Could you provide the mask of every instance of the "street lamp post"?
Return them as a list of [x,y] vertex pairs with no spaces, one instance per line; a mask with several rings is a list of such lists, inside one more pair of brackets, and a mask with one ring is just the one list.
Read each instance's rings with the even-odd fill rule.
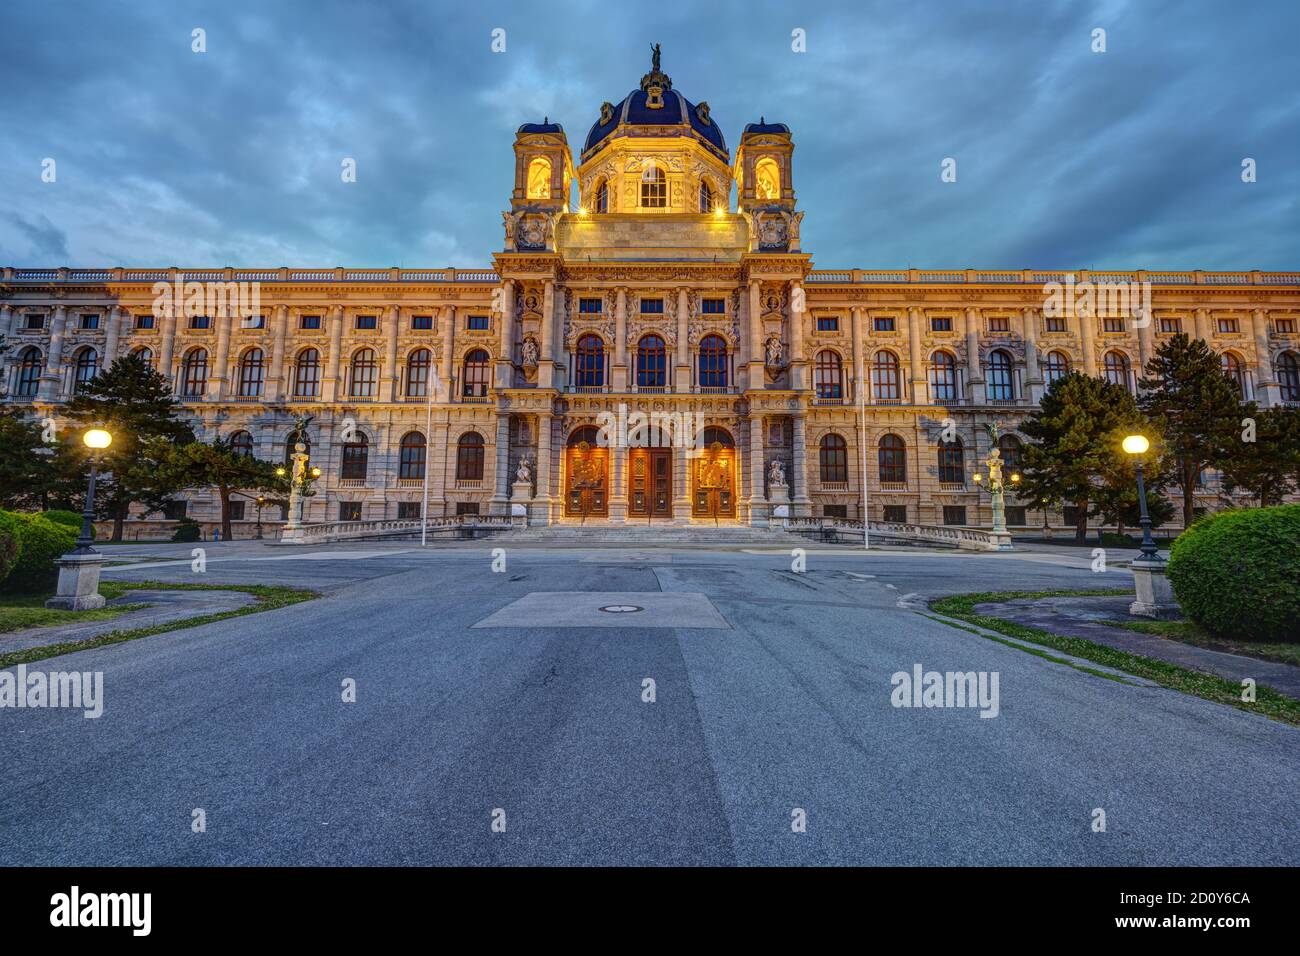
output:
[[94,528],[94,499],[100,452],[111,445],[113,437],[106,429],[92,428],[83,433],[83,442],[90,450],[90,469],[81,530],[73,551],[56,560],[59,572],[56,595],[44,603],[47,608],[66,610],[87,610],[103,607],[107,600],[97,592],[104,556],[93,548]]
[[1130,615],[1156,618],[1177,617],[1179,609],[1167,577],[1165,561],[1160,557],[1151,532],[1151,522],[1146,502],[1142,457],[1150,448],[1150,441],[1142,434],[1132,434],[1122,440],[1122,450],[1134,458],[1140,513],[1140,523],[1144,531],[1140,555],[1131,565],[1135,589],[1135,600],[1130,606]]
[[1123,450],[1134,457],[1140,514],[1140,524],[1143,530],[1141,553],[1145,560],[1158,560],[1158,549],[1154,541],[1151,530],[1152,525],[1149,515],[1145,494],[1143,467],[1141,456],[1149,450],[1149,441],[1143,435],[1133,435],[1125,438],[1122,444]]
[[[992,532],[996,540],[996,550],[1013,550],[1005,520],[1004,482],[1002,476],[1002,464],[999,450],[995,445],[990,451],[987,461],[988,471],[988,488],[992,503]],[[977,488],[984,488],[985,474],[977,472],[972,476]],[[1018,485],[1022,476],[1017,472],[1013,472],[1008,479],[1013,487]]]
[[263,540],[262,517],[262,510],[265,504],[266,500],[264,495],[259,494],[256,500],[257,516],[255,530],[255,539],[259,540]]

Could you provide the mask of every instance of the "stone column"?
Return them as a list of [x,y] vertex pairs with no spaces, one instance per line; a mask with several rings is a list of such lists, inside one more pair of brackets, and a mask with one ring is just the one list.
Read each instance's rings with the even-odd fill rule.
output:
[[[441,311],[440,319],[444,324],[444,332],[441,358],[440,391],[435,397],[436,400],[450,402],[455,394],[453,380],[455,375],[454,354],[457,309],[455,305],[444,305]],[[504,313],[501,319],[504,327],[506,321]],[[513,285],[508,282],[507,289]]]
[[[514,284],[512,280],[506,280],[501,287],[501,306],[498,318],[500,323],[498,349],[496,365],[495,384],[496,388],[507,388],[513,386],[513,343],[515,322],[514,317]],[[452,316],[452,328],[455,323],[455,306],[449,306]]]
[[627,327],[626,303],[627,295],[627,288],[620,287],[617,291],[615,309],[615,325],[614,366],[612,370],[612,387],[614,392],[627,392],[630,379],[626,349]]
[[173,367],[173,358],[176,330],[177,318],[173,310],[169,310],[168,314],[159,317],[155,316],[155,321],[161,323],[158,355],[158,370],[175,389],[175,371]]
[[274,324],[273,331],[272,352],[268,380],[266,384],[266,398],[268,402],[277,402],[286,391],[284,387],[284,363],[288,318],[288,305],[277,305],[272,320]]
[[50,339],[45,360],[45,369],[40,379],[38,394],[41,401],[56,401],[61,399],[64,380],[64,370],[62,366],[62,356],[66,326],[66,307],[60,304],[55,309],[51,320]]
[[752,406],[749,422],[749,453],[748,470],[750,481],[750,524],[756,526],[766,526],[768,518],[767,500],[764,490],[764,470],[766,465],[763,436],[763,418]]
[[965,334],[967,369],[967,378],[969,397],[972,404],[980,405],[985,403],[986,399],[980,359],[980,312],[974,308],[966,308],[965,313]]
[[538,417],[538,447],[536,467],[538,510],[540,514],[531,518],[541,517],[544,524],[551,523],[555,498],[553,456],[553,447],[554,417],[549,410],[540,413]]
[[681,287],[678,291],[677,314],[677,328],[675,385],[674,392],[691,392],[691,376],[689,342],[689,293],[686,287]]
[[339,381],[340,373],[344,311],[342,305],[336,305],[331,308],[329,320],[330,324],[330,341],[325,380],[323,384],[322,394],[324,402],[333,402],[339,399],[341,390]]
[[803,517],[809,516],[811,512],[811,500],[808,492],[807,469],[806,424],[804,415],[800,413],[794,416],[793,425],[793,473],[791,477],[792,507],[792,516]]
[[105,313],[106,328],[105,335],[105,346],[100,362],[100,368],[105,370],[110,367],[117,356],[120,337],[120,330],[122,318],[121,311],[116,305],[109,307]]
[[864,324],[867,320],[864,307],[851,307],[851,325],[853,380],[854,384],[852,396],[855,404],[861,403],[867,393],[864,378]]
[[497,418],[495,449],[494,490],[490,505],[490,513],[496,515],[508,515],[509,468],[509,412],[498,411]]
[[1066,314],[1077,323],[1079,329],[1081,346],[1083,354],[1083,374],[1096,377],[1098,368],[1095,343],[1096,335],[1096,315],[1079,316],[1071,303],[1066,308]]
[[1208,309],[1202,308],[1197,308],[1194,313],[1195,325],[1195,337],[1203,340],[1209,345],[1212,340],[1212,331],[1210,326],[1209,313]]
[[539,388],[554,388],[555,364],[554,340],[555,292],[555,282],[547,279],[544,287],[541,329],[540,354],[537,384]]
[[398,353],[398,340],[400,320],[400,308],[396,305],[390,305],[387,316],[386,342],[380,383],[379,398],[381,402],[393,402],[399,399],[398,386],[399,372],[397,359]]
[[1134,319],[1135,323],[1138,323],[1137,329],[1139,342],[1139,368],[1136,372],[1136,378],[1141,378],[1145,373],[1146,365],[1154,353],[1154,317],[1147,313]]
[[1276,379],[1268,337],[1267,311],[1263,309],[1253,309],[1252,314],[1252,328],[1255,348],[1256,370],[1256,398],[1260,405],[1266,407],[1276,405],[1280,399],[1280,388]]
[[911,391],[910,399],[913,404],[920,404],[928,402],[927,385],[925,373],[925,365],[922,353],[923,318],[921,309],[912,306],[908,310],[908,324]]
[[1025,351],[1026,387],[1026,396],[1033,404],[1040,400],[1043,390],[1043,379],[1041,373],[1037,340],[1038,316],[1035,309],[1026,307],[1021,311],[1022,333]]
[[761,305],[761,282],[756,278],[750,280],[747,311],[749,348],[749,366],[746,386],[750,389],[760,389],[764,387],[765,343],[763,339]]
[[0,335],[10,346],[7,352],[0,353],[0,392],[3,392],[8,383],[9,367],[10,361],[9,356],[16,356],[18,351],[10,340],[12,339],[15,313],[11,306],[3,303],[0,307]]
[[684,443],[679,444],[675,440],[673,452],[674,471],[673,478],[673,516],[674,524],[689,524],[691,516],[691,504],[689,488],[689,475],[691,447]]
[[625,523],[627,510],[626,466],[627,448],[616,441],[609,448],[611,479],[611,487],[608,503],[609,518],[612,523]]
[[225,307],[213,319],[217,326],[217,335],[214,362],[207,384],[207,400],[212,401],[221,401],[228,393],[226,387],[228,373],[231,326],[233,318]]
[[796,304],[803,303],[804,296],[801,284],[797,282],[792,282],[790,288],[791,305],[789,315],[790,330],[789,335],[789,360],[791,373],[791,388],[799,390],[806,388],[805,378],[806,362],[803,345],[804,337],[804,308],[796,308]]

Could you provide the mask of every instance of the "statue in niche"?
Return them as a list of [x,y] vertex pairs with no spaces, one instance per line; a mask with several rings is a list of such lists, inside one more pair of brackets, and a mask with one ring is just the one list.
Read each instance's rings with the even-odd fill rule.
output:
[[539,350],[536,341],[530,337],[524,340],[522,347],[523,366],[528,367],[533,367],[538,364]]
[[766,347],[766,362],[769,367],[777,367],[781,365],[783,357],[783,348],[780,338],[773,336],[767,340]]
[[532,474],[529,459],[525,457],[520,460],[516,473],[516,483],[531,483],[532,479]]
[[773,487],[786,487],[786,480],[784,466],[782,462],[778,459],[774,459],[769,463],[768,476],[769,485]]

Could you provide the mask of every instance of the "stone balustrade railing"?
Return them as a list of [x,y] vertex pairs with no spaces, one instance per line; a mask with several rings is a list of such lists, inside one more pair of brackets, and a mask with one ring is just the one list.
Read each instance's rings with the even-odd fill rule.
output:
[[[869,525],[871,535],[900,541],[929,543],[968,550],[998,550],[999,541],[991,532],[975,528],[948,526],[934,526],[872,520]],[[838,540],[861,540],[863,532],[861,520],[821,518],[789,518],[784,523],[785,530],[798,534],[815,534],[820,537],[832,537]]]
[[[417,519],[381,519],[377,520],[324,522],[303,525],[293,531],[286,531],[282,540],[302,544],[321,544],[341,541],[417,535],[421,533],[421,521]],[[509,530],[513,527],[511,518],[507,516],[460,515],[428,519],[427,528],[430,534],[459,535],[463,532],[473,535],[477,532],[492,533]]]
[[1154,286],[1210,285],[1217,286],[1300,286],[1300,272],[1207,272],[1198,270],[1189,272],[1124,271],[1118,272],[1014,270],[984,271],[974,269],[954,270],[931,270],[915,269],[886,271],[853,269],[849,270],[811,270],[805,281],[810,284],[990,284],[1041,285],[1051,282],[1064,282],[1072,275],[1076,282],[1113,283],[1147,282]]
[[147,269],[112,268],[106,269],[23,269],[6,267],[0,270],[0,282],[68,282],[73,283],[98,282],[149,282],[181,280],[204,282],[346,282],[497,283],[500,276],[492,269],[402,269],[398,268],[368,269],[335,268],[331,269],[185,269],[181,268]]

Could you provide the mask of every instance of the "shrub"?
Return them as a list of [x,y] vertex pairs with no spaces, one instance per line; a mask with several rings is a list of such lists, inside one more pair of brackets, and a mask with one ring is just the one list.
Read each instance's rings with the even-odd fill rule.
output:
[[75,511],[56,509],[51,509],[41,513],[43,517],[58,524],[71,528],[79,535],[83,520],[83,516]]
[[52,562],[74,548],[77,535],[72,529],[48,520],[40,514],[14,514],[19,524],[21,548],[17,561],[2,586],[4,590],[12,592],[36,592],[49,589],[57,581],[58,567]]
[[1175,594],[1186,616],[1216,635],[1244,640],[1300,642],[1300,505],[1225,511],[1199,521],[1177,538],[1172,546],[1168,574]]
[[201,527],[198,522],[191,518],[183,517],[178,520],[177,526],[171,540],[175,542],[195,542],[201,540]]
[[0,511],[0,584],[4,581],[15,565],[21,552],[21,533],[19,517],[10,513]]

